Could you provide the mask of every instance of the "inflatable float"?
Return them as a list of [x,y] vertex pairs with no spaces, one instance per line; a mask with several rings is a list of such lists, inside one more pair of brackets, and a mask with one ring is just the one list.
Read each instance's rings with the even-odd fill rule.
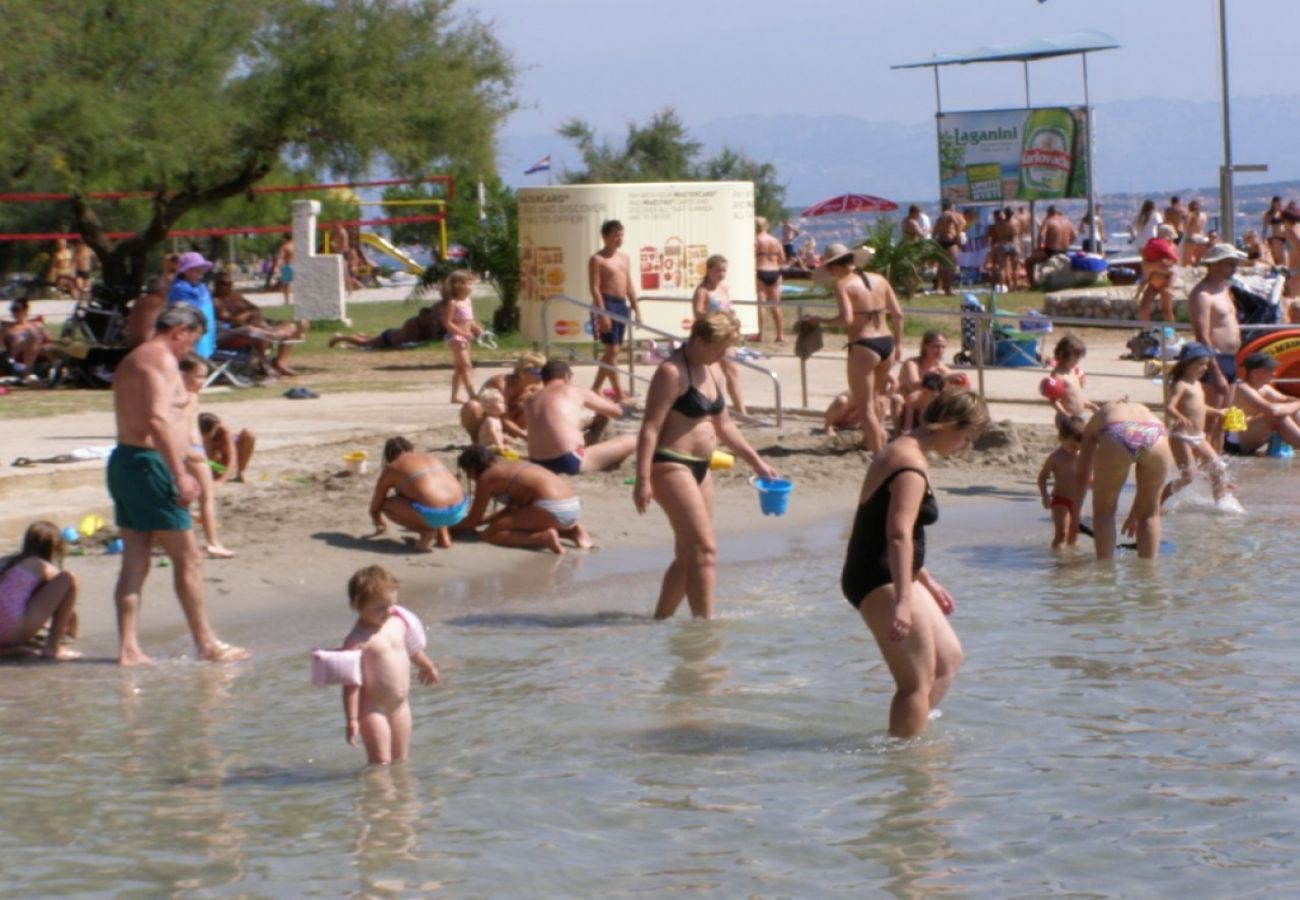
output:
[[1244,359],[1249,355],[1256,352],[1263,352],[1277,361],[1278,366],[1274,374],[1276,379],[1298,379],[1294,381],[1283,381],[1276,386],[1279,390],[1293,397],[1300,397],[1300,329],[1289,329],[1271,332],[1250,340],[1238,351],[1237,362],[1239,371],[1244,371],[1243,366]]

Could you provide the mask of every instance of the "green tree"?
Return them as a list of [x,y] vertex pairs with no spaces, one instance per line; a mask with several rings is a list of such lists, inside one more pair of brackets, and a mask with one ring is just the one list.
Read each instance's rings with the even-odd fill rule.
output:
[[[59,212],[99,255],[109,283],[137,286],[146,274],[148,252],[190,214],[244,194],[284,166],[308,175],[359,176],[378,166],[413,177],[465,160],[490,168],[494,131],[512,107],[513,63],[487,25],[454,9],[454,0],[223,0],[8,0],[0,49],[0,108],[6,111],[0,134],[0,190],[56,189],[74,196]],[[148,191],[148,202],[107,205],[90,199],[89,193],[110,189]],[[136,233],[116,243],[104,234],[121,226]]]
[[923,283],[925,270],[931,265],[951,265],[950,256],[932,239],[918,240],[904,240],[900,225],[886,217],[880,217],[867,227],[865,246],[871,247],[875,253],[865,267],[884,276],[898,293],[910,298]]
[[575,143],[582,158],[583,169],[561,173],[561,180],[570,184],[675,181],[711,181],[728,180],[751,181],[755,184],[755,212],[774,222],[785,217],[785,186],[779,183],[777,171],[771,163],[757,163],[739,150],[725,147],[715,156],[701,159],[703,145],[693,140],[673,109],[656,112],[644,127],[631,123],[622,149],[598,137],[591,125],[578,119],[568,120],[558,130],[559,134]]
[[463,172],[456,182],[463,187],[448,208],[448,229],[467,252],[466,260],[435,260],[426,270],[412,298],[417,299],[429,296],[453,268],[468,267],[491,284],[498,295],[500,304],[494,315],[492,328],[498,335],[517,331],[519,320],[518,301],[521,281],[519,253],[518,212],[515,192],[496,176],[484,177],[484,204],[480,210],[477,193],[477,179]]

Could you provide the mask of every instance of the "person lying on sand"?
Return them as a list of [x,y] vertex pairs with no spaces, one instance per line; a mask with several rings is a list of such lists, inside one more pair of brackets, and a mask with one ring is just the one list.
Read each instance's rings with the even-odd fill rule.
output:
[[440,304],[435,304],[421,309],[416,315],[409,318],[399,327],[387,329],[375,336],[359,333],[350,335],[341,333],[334,334],[329,341],[329,346],[334,347],[340,344],[367,349],[399,349],[410,344],[424,343],[441,340],[444,334]]

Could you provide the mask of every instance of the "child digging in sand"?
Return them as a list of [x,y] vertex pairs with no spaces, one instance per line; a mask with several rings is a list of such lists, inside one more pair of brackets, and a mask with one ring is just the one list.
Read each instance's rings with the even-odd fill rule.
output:
[[220,485],[227,481],[242,482],[255,449],[256,436],[251,428],[245,428],[234,434],[214,413],[200,413],[199,418],[199,427],[207,457],[214,466],[210,466],[214,471],[213,483]]
[[383,765],[404,761],[407,757],[412,727],[412,717],[408,700],[412,663],[417,668],[420,682],[426,685],[438,684],[438,671],[424,652],[427,641],[423,625],[413,613],[397,605],[398,580],[382,566],[373,565],[360,569],[348,581],[349,604],[358,614],[358,619],[345,640],[343,650],[360,652],[360,684],[346,684],[343,689],[347,742],[355,747],[358,733],[362,738],[370,765]]
[[188,394],[184,418],[188,432],[188,447],[184,460],[186,470],[199,483],[200,497],[201,522],[206,541],[205,550],[209,557],[216,559],[231,559],[235,554],[220,543],[218,531],[214,480],[199,422],[198,398],[209,370],[206,361],[196,354],[190,353],[181,359],[179,365]]
[[1059,414],[1067,416],[1083,415],[1097,410],[1098,405],[1087,400],[1084,391],[1086,377],[1079,364],[1086,355],[1086,344],[1075,335],[1066,335],[1059,340],[1054,350],[1054,363],[1052,373],[1040,382],[1040,392]]
[[0,655],[30,652],[26,646],[48,622],[49,627],[41,654],[47,660],[71,660],[81,657],[79,652],[60,647],[64,636],[75,637],[78,582],[72,573],[61,570],[65,545],[60,529],[49,521],[38,521],[28,527],[19,553],[0,567]]
[[[1043,506],[1051,512],[1054,530],[1052,549],[1076,545],[1079,531],[1078,503],[1075,495],[1076,467],[1086,421],[1082,416],[1067,416],[1057,413],[1058,447],[1044,460],[1037,482]],[[1048,494],[1049,478],[1053,490]]]
[[1222,417],[1226,410],[1207,407],[1201,379],[1207,372],[1214,354],[1205,344],[1193,341],[1182,346],[1170,375],[1170,392],[1166,409],[1171,423],[1170,444],[1179,473],[1178,478],[1165,486],[1161,500],[1162,504],[1193,481],[1193,466],[1198,464],[1209,475],[1216,505],[1226,511],[1243,512],[1239,502],[1231,495],[1224,462],[1206,438],[1206,421],[1208,416]]

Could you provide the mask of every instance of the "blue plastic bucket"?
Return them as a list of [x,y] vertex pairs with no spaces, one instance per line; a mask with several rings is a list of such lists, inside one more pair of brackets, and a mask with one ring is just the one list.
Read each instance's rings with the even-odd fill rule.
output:
[[1266,452],[1267,456],[1273,458],[1293,458],[1294,454],[1294,450],[1291,445],[1284,440],[1281,435],[1274,433],[1269,439]]
[[761,510],[764,515],[782,516],[787,508],[790,493],[794,487],[793,482],[783,478],[771,479],[760,477],[750,479],[758,492]]

